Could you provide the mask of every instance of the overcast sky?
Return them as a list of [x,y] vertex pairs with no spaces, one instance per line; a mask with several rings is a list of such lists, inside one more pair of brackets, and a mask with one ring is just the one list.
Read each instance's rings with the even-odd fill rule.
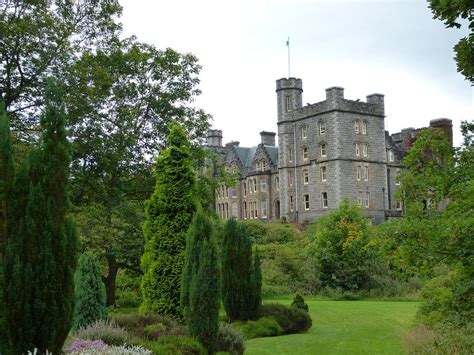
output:
[[214,128],[223,130],[224,142],[239,140],[242,146],[251,146],[260,143],[259,131],[277,131],[275,80],[288,76],[288,55],[286,41],[290,36],[291,75],[303,79],[303,104],[325,100],[325,89],[332,86],[345,87],[345,98],[365,100],[367,94],[380,93],[385,94],[386,130],[393,133],[407,127],[419,128],[428,125],[431,119],[446,117],[454,121],[455,146],[461,143],[459,128],[460,120],[474,120],[474,90],[457,71],[452,48],[459,39],[467,34],[466,25],[462,30],[446,29],[441,21],[433,19],[425,0],[388,1],[384,0],[323,1],[313,0],[241,0],[237,1],[201,0],[120,0],[124,8],[122,19],[125,36],[136,35],[140,41],[150,43],[161,49],[168,47],[195,54],[203,67],[200,77],[202,94],[195,104],[212,115]]

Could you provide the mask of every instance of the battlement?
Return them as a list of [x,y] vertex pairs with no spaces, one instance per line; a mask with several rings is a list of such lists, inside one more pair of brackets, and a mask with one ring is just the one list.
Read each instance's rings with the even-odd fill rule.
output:
[[222,147],[222,139],[223,135],[222,130],[214,130],[210,129],[212,130],[208,130],[207,139],[207,145],[211,147]]

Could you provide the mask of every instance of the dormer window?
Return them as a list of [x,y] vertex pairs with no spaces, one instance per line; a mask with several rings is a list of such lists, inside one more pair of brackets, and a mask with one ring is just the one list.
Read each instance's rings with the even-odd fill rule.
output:
[[267,167],[266,165],[266,161],[264,160],[262,160],[261,163],[261,169],[262,171],[266,171]]
[[260,161],[257,161],[256,164],[256,171],[260,171],[261,167],[261,165]]

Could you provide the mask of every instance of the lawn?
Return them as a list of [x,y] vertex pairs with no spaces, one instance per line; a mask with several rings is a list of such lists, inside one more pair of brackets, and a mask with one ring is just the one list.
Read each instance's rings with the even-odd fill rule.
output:
[[[246,354],[267,354],[271,355],[280,354],[302,355],[307,354],[404,354],[401,342],[401,333],[412,324],[419,302],[371,301],[334,301],[306,300],[313,322],[313,326],[307,333],[266,338],[253,339],[246,342]],[[279,302],[289,304],[289,300],[274,300]]]

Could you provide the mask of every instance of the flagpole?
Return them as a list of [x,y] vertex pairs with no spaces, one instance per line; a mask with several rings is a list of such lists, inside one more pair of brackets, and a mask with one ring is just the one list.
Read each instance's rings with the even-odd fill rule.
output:
[[289,36],[287,41],[288,53],[288,78],[290,78],[290,40]]

